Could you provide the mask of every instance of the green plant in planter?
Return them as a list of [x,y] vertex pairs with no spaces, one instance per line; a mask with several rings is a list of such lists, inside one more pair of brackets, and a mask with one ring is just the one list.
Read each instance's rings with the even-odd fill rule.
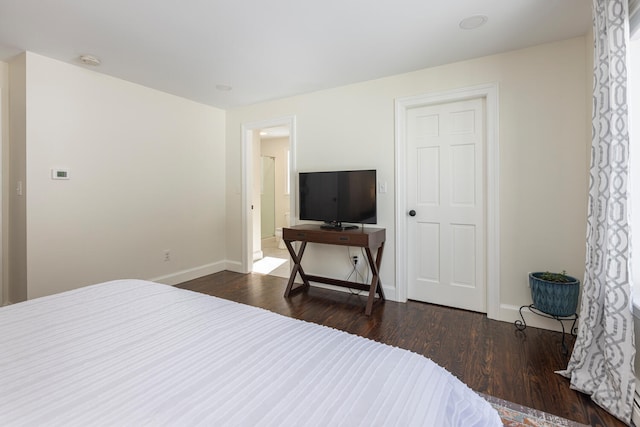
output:
[[547,271],[539,275],[540,279],[545,280],[550,282],[563,283],[570,283],[576,280],[567,275],[565,269],[560,273],[552,273]]
[[570,316],[576,313],[579,295],[580,284],[579,280],[571,276],[567,275],[565,271],[561,273],[552,273],[548,272],[537,272],[529,274],[529,280],[534,307],[541,311],[550,315],[560,317]]

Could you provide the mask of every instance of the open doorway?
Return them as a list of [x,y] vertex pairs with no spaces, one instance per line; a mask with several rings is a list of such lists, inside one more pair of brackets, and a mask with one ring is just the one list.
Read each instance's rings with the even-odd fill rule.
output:
[[[248,273],[255,271],[263,274],[280,275],[289,278],[289,255],[281,241],[282,227],[295,224],[296,187],[295,180],[295,149],[296,143],[295,116],[279,118],[250,123],[243,123],[242,129],[242,270]],[[278,191],[282,193],[280,197],[276,196],[278,203],[274,200],[273,231],[269,236],[262,236],[262,157],[275,157],[274,167],[275,171],[274,194]],[[271,266],[269,258],[277,258]],[[254,263],[259,265],[254,269]]]
[[253,170],[254,174],[252,191],[253,211],[253,229],[252,233],[253,249],[252,257],[253,261],[252,272],[273,275],[288,278],[290,271],[290,257],[282,241],[282,228],[291,226],[291,188],[290,181],[291,177],[290,162],[291,143],[289,126],[273,126],[254,130],[253,157]]

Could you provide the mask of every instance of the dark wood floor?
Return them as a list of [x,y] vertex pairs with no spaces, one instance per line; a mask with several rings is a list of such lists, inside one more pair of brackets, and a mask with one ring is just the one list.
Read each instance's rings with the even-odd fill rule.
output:
[[[525,332],[517,332],[513,324],[490,320],[482,314],[411,301],[405,304],[388,301],[374,306],[373,314],[369,317],[364,315],[365,297],[343,292],[332,291],[313,287],[288,299],[283,298],[286,280],[278,277],[256,274],[242,274],[225,271],[181,284],[180,287],[263,308],[291,317],[325,325],[416,352],[430,358],[451,372],[474,390],[593,426],[625,426],[596,405],[585,395],[569,389],[568,380],[553,372],[565,368],[568,358],[561,353],[561,333],[529,327]],[[569,345],[574,343],[569,336]]]

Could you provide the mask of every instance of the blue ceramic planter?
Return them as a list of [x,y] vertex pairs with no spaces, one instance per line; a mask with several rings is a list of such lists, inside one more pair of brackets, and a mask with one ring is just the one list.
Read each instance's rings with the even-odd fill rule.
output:
[[576,313],[580,288],[580,281],[572,276],[566,276],[572,281],[563,283],[551,282],[540,278],[543,272],[529,273],[529,279],[532,297],[534,306],[541,311],[550,315],[560,317],[570,316]]

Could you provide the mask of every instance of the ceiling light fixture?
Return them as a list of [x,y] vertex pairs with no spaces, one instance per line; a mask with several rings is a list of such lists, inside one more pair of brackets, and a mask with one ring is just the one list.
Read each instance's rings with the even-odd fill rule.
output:
[[216,89],[220,91],[225,91],[227,92],[232,90],[232,86],[220,84],[219,84],[215,86]]
[[464,19],[460,21],[459,26],[461,29],[468,30],[476,29],[484,25],[488,21],[488,17],[483,15],[474,15],[476,16],[471,16]]
[[101,60],[96,57],[92,55],[86,54],[84,54],[79,57],[80,62],[86,65],[93,66],[97,66],[101,65]]

